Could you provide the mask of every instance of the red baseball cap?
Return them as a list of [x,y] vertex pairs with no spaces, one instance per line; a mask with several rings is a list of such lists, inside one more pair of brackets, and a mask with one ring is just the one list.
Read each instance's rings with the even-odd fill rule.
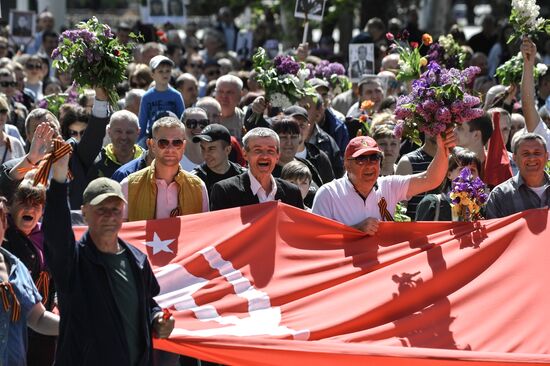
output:
[[382,150],[378,146],[377,142],[371,137],[367,136],[359,136],[350,140],[346,148],[345,153],[345,159],[359,157],[357,156],[373,153],[382,153]]

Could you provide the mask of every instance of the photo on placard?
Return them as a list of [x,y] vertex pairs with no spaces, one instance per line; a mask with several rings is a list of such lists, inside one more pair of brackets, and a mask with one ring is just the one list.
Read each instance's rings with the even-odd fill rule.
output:
[[349,44],[349,74],[350,78],[353,82],[357,82],[364,75],[370,75],[374,74],[374,44],[370,43],[365,44]]
[[307,13],[307,19],[312,20],[321,21],[323,17],[326,1],[327,0],[296,0],[295,15],[296,18],[300,18],[305,19]]
[[251,58],[252,49],[253,45],[253,33],[249,31],[245,32],[239,32],[237,37],[236,48],[238,57],[242,60],[246,60]]
[[11,35],[16,43],[21,44],[28,43],[33,37],[35,33],[36,29],[36,13],[34,12],[25,11],[11,10],[9,20],[9,27]]
[[146,6],[141,6],[140,13],[141,17],[144,23],[150,24],[161,25],[166,23],[170,23],[176,25],[182,25],[186,24],[186,4],[184,0],[146,0]]

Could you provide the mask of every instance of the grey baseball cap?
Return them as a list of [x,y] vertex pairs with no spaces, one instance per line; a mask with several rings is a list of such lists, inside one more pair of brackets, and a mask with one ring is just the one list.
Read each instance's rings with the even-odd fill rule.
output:
[[93,206],[98,205],[106,199],[110,197],[116,197],[120,198],[123,202],[127,203],[121,188],[120,183],[109,178],[104,177],[100,177],[90,182],[86,188],[83,194],[83,204],[89,204]]

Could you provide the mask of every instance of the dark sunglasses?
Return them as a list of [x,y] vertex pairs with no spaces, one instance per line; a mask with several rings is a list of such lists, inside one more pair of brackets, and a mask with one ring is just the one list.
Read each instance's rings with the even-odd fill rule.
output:
[[85,131],[85,129],[80,131],[70,129],[69,132],[70,137],[78,137],[76,136],[82,137]]
[[8,81],[1,81],[0,84],[0,86],[5,87],[14,87],[18,84],[16,82]]
[[221,72],[218,70],[212,70],[206,73],[207,76],[211,76],[220,75]]
[[7,49],[7,46],[5,45],[0,45],[0,49],[5,50],[3,49]]
[[360,165],[364,165],[365,163],[370,162],[372,163],[380,161],[382,159],[382,155],[378,154],[371,154],[367,155],[361,155],[355,158],[351,158],[347,160],[352,160],[356,162],[356,164]]
[[10,111],[8,109],[0,109],[0,114],[6,114]]
[[169,146],[171,145],[175,148],[180,148],[183,146],[184,142],[183,140],[179,139],[174,140],[162,139],[158,139],[157,142],[158,147],[161,149],[165,149]]
[[42,65],[40,64],[27,64],[26,67],[28,69],[41,69],[42,67]]
[[209,123],[210,123],[208,119],[197,120],[195,119],[189,119],[185,121],[185,123],[186,127],[190,129],[194,129],[198,126],[201,129],[205,128]]

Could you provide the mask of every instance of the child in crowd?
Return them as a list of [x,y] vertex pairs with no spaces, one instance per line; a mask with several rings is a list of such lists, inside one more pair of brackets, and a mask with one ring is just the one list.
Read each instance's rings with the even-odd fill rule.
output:
[[[282,169],[281,178],[298,186],[300,190],[303,200],[305,199],[309,192],[312,179],[312,174],[308,167],[303,163],[297,160],[295,160],[286,164]],[[307,211],[311,211],[311,209],[304,205]]]
[[159,113],[168,111],[172,112],[180,119],[185,109],[183,99],[180,93],[175,89],[169,85],[172,69],[174,65],[173,61],[167,57],[159,55],[152,58],[149,65],[153,73],[154,87],[149,89],[142,98],[139,115],[140,133],[138,141],[142,141],[149,132]]

